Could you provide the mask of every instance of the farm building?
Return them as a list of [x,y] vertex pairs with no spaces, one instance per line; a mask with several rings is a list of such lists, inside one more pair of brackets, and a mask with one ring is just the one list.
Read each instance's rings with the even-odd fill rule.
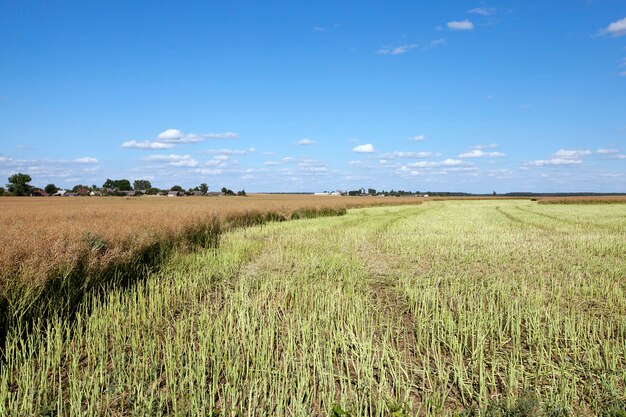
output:
[[36,189],[32,191],[30,195],[33,196],[48,196],[50,195],[43,190],[39,189]]

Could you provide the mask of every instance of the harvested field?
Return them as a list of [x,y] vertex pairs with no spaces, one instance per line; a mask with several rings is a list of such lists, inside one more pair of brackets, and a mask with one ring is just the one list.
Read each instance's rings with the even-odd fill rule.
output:
[[344,216],[296,221],[239,229],[223,234],[219,247],[171,257],[163,268],[129,288],[112,290],[106,297],[96,297],[71,320],[60,317],[37,323],[26,340],[12,333],[7,342],[6,364],[0,371],[0,415],[115,416],[153,415],[270,416],[619,416],[626,404],[626,215],[620,206],[539,205],[531,201],[433,201],[414,207],[385,207],[351,210]]
[[[246,226],[290,219],[343,214],[347,208],[372,206],[383,204],[420,204],[420,198],[396,198],[390,199],[300,195],[252,195],[247,197],[148,197],[121,198],[115,197],[30,198],[8,197],[0,199],[0,333],[19,322],[47,315],[58,309],[71,312],[81,300],[85,292],[114,280],[126,281],[144,273],[145,268],[161,262],[163,257],[172,250],[214,246],[222,232],[236,226]],[[0,343],[4,335],[0,334]]]

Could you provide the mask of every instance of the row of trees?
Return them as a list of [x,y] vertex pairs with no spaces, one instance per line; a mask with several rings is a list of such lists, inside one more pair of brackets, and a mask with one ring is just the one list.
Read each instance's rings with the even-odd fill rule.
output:
[[[150,195],[155,195],[161,192],[174,191],[178,191],[193,194],[196,192],[203,194],[208,194],[209,188],[207,184],[203,183],[198,186],[186,190],[182,187],[177,185],[165,190],[153,187],[149,180],[136,180],[132,183],[127,179],[107,179],[102,186],[77,184],[70,190],[75,193],[86,192],[100,192],[104,194],[111,195],[123,194],[127,191],[138,191]],[[33,180],[29,174],[17,173],[8,178],[7,188],[0,187],[0,195],[8,194],[16,196],[24,196],[31,195],[37,188],[29,184]],[[54,194],[61,189],[54,184],[48,184],[42,189],[48,194]],[[236,193],[226,188],[222,188],[221,192],[227,195],[233,195],[246,196],[246,191],[242,190]]]

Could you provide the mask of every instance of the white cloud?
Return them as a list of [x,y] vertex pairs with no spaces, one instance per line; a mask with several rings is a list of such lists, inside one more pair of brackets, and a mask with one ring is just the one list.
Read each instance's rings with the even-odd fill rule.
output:
[[187,160],[175,161],[167,163],[167,165],[171,166],[180,167],[194,167],[198,165],[198,161],[191,159]]
[[374,152],[374,148],[372,144],[362,144],[364,145],[359,145],[352,148],[352,152],[361,153],[370,153]]
[[313,28],[314,31],[319,32],[325,32],[326,30],[326,28],[325,27],[321,27],[317,26]]
[[441,155],[438,153],[424,151],[418,152],[395,151],[390,153],[386,153],[380,156],[380,157],[384,159],[407,158],[428,158],[432,157],[439,156]]
[[178,144],[195,143],[203,141],[207,139],[234,139],[238,137],[238,134],[231,132],[198,134],[192,133],[186,134],[177,129],[167,129],[160,133],[155,140],[138,141],[134,140],[123,142],[121,146],[124,148],[143,149],[148,150],[169,149],[174,147]]
[[157,138],[161,140],[168,141],[180,139],[183,135],[181,131],[177,129],[168,129],[158,134]]
[[142,161],[153,162],[164,162],[166,166],[181,167],[194,167],[198,165],[198,161],[192,158],[191,155],[184,155],[172,154],[168,155],[160,154],[156,154],[141,158]]
[[208,149],[199,151],[196,153],[203,154],[226,155],[245,155],[249,152],[254,152],[254,148],[250,148],[248,151],[244,150],[222,149]]
[[395,47],[386,46],[378,50],[377,53],[383,55],[399,55],[403,54],[407,52],[411,49],[415,48],[418,46],[415,44],[406,44]]
[[480,150],[485,149],[493,149],[498,147],[498,144],[493,143],[491,144],[481,145],[471,146],[470,149],[476,149]]
[[168,129],[158,134],[156,142],[177,143],[193,143],[200,142],[206,139],[234,139],[238,137],[238,134],[231,132],[198,134],[192,133],[186,134],[177,129]]
[[603,33],[608,34],[612,36],[621,36],[626,34],[626,17],[609,24],[606,29],[604,29]]
[[438,38],[440,39],[436,39],[429,42],[428,46],[432,48],[434,47],[441,46],[445,45],[447,43],[445,39],[443,38]]
[[626,77],[626,71],[621,71],[619,75],[622,77]]
[[500,152],[485,152],[479,149],[475,149],[469,152],[460,154],[459,157],[462,158],[471,158],[492,157],[502,157],[506,156],[504,153]]
[[575,150],[561,149],[554,153],[554,157],[559,158],[580,158],[580,157],[592,154],[593,153],[589,150]]
[[619,153],[619,149],[613,148],[600,148],[602,149],[597,149],[596,152],[598,154],[606,154],[604,155],[611,154],[615,154]]
[[223,167],[226,165],[224,161],[225,160],[216,159],[212,159],[214,160],[210,160],[205,163],[206,166],[217,167]]
[[416,168],[427,168],[444,167],[448,167],[464,165],[467,163],[461,160],[453,159],[448,158],[444,160],[436,162],[422,161],[417,162],[408,164],[408,166]]
[[81,157],[83,158],[78,158],[73,160],[73,162],[81,164],[96,164],[99,162],[98,159],[91,157]]
[[172,154],[168,155],[162,154],[154,154],[156,155],[152,155],[146,156],[141,158],[142,161],[158,162],[163,161],[176,161],[184,159],[189,159],[192,157],[189,155],[184,155]]
[[466,19],[462,21],[452,21],[447,23],[447,27],[452,30],[462,31],[463,30],[471,30],[475,29],[473,24],[470,20]]
[[298,141],[297,142],[298,145],[312,145],[316,143],[316,141],[306,138],[305,138]]
[[211,139],[235,139],[239,137],[238,133],[232,132],[225,132],[223,133],[209,133],[200,135],[201,137]]
[[197,173],[203,175],[218,175],[222,173],[222,170],[218,169],[214,169],[198,168],[200,169],[195,169],[190,172]]
[[148,141],[144,141],[140,142],[138,141],[132,140],[124,142],[121,146],[124,148],[145,149],[167,149],[172,148],[176,145],[170,143],[154,142]]
[[413,136],[409,138],[409,140],[414,141],[424,141],[426,139],[425,135],[421,134],[419,135]]
[[549,166],[570,165],[578,165],[582,164],[582,159],[564,158],[551,158],[553,159],[529,161],[526,165],[529,166]]
[[495,8],[480,7],[476,7],[466,12],[468,14],[476,14],[484,16],[489,16],[495,14],[496,10]]
[[279,165],[279,162],[273,161],[266,161],[262,164],[268,166],[272,166]]

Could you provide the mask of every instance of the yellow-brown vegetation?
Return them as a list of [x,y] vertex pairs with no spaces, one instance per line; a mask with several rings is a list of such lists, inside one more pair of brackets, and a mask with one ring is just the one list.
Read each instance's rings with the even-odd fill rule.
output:
[[294,195],[251,195],[247,197],[180,197],[174,198],[145,196],[124,198],[116,197],[72,197],[28,198],[12,197],[0,198],[0,316],[0,331],[14,321],[14,316],[47,314],[59,304],[66,304],[71,309],[87,290],[106,283],[111,277],[142,268],[148,261],[152,262],[173,249],[197,246],[210,246],[216,242],[222,231],[238,226],[260,224],[270,221],[341,214],[348,208],[387,204],[420,204],[420,198],[391,198]]
[[30,285],[46,280],[52,274],[68,273],[80,263],[86,262],[90,268],[109,266],[113,263],[127,261],[143,249],[158,242],[166,240],[185,244],[185,236],[199,227],[223,227],[231,224],[244,223],[252,216],[252,223],[258,223],[258,216],[271,214],[269,219],[288,219],[298,210],[344,209],[354,207],[364,207],[386,203],[419,203],[421,199],[409,198],[378,199],[373,197],[347,197],[296,195],[251,195],[247,197],[193,197],[173,198],[148,196],[137,198],[96,197],[72,198],[21,198],[13,197],[0,199],[0,291],[4,292],[19,280],[25,280]]
[[564,197],[542,197],[537,199],[538,203],[543,204],[605,204],[626,203],[626,195],[613,195],[609,196],[586,196]]

